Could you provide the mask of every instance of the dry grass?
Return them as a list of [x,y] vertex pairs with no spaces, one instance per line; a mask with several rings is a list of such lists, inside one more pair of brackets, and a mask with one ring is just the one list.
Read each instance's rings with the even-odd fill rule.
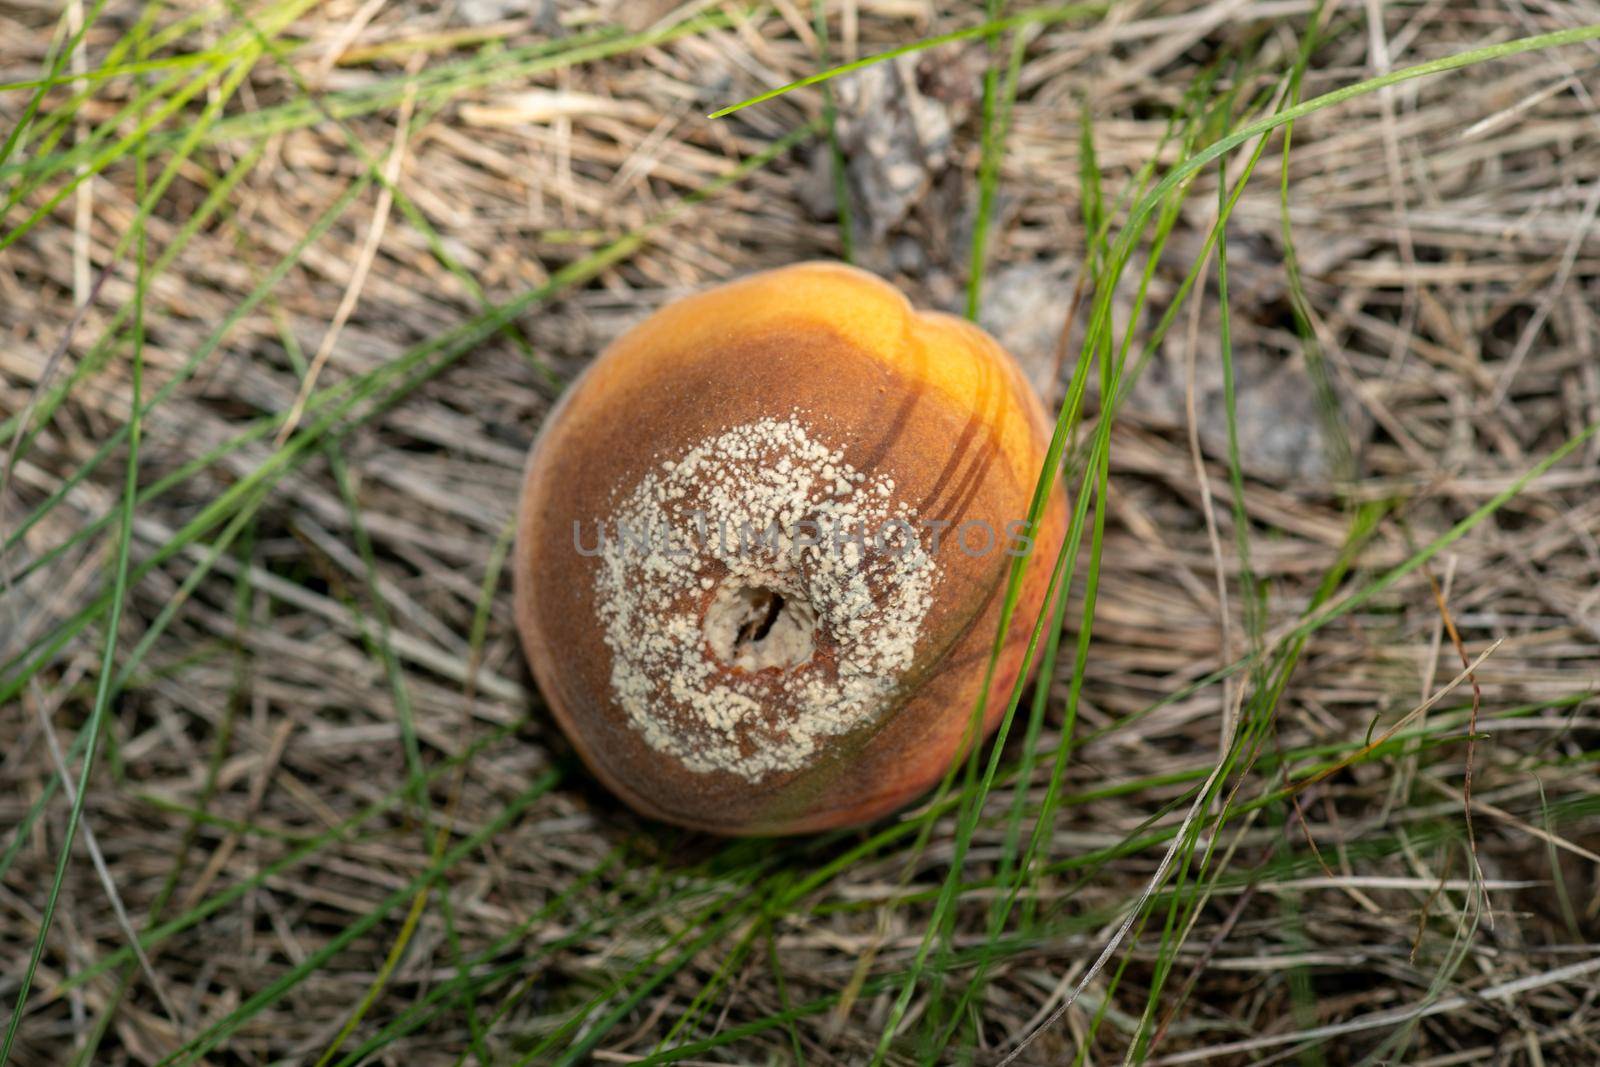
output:
[[[816,87],[713,121],[706,112],[823,67],[809,7],[792,3],[594,60],[526,71],[519,48],[619,22],[643,32],[686,13],[661,3],[384,5],[333,0],[285,26],[165,190],[144,228],[152,261],[209,213],[144,296],[144,397],[205,357],[143,422],[138,479],[146,487],[309,393],[356,381],[503,302],[551,289],[426,381],[348,411],[265,492],[214,561],[217,524],[132,583],[117,662],[175,607],[111,709],[84,816],[135,929],[231,895],[127,964],[63,985],[129,943],[80,833],[14,1053],[17,1064],[71,1063],[106,1019],[92,1063],[159,1063],[282,980],[295,979],[216,1040],[207,1063],[312,1063],[335,1040],[394,948],[442,829],[451,849],[483,830],[423,901],[403,956],[340,1056],[459,976],[463,955],[481,980],[371,1055],[382,1063],[554,1062],[578,1035],[539,1045],[569,1019],[606,1025],[591,1059],[621,1064],[810,1004],[818,1008],[693,1053],[689,1063],[867,1063],[947,871],[956,816],[941,816],[919,855],[910,836],[724,845],[637,820],[587,780],[541,710],[517,649],[496,552],[513,509],[523,454],[557,388],[620,331],[680,293],[757,268],[840,254],[826,138],[812,136],[722,188],[713,184],[823,110]],[[1249,570],[1237,551],[1214,263],[1116,418],[1094,634],[1057,819],[1020,917],[997,939],[987,927],[1012,790],[997,791],[969,846],[944,986],[924,980],[888,1059],[994,1063],[1052,1015],[1158,869],[1165,841],[1225,742],[1223,724],[1261,678],[1192,685],[1297,624],[1367,506],[1375,521],[1335,599],[1403,563],[1600,416],[1600,49],[1591,44],[1519,57],[1365,96],[1296,123],[1286,184],[1314,344],[1298,331],[1279,206],[1280,142],[1275,139],[1231,218],[1227,272]],[[1354,1062],[1597,1064],[1600,1043],[1600,438],[1593,437],[1426,564],[1314,633],[1272,713],[1273,732],[1231,801],[1187,936],[1162,942],[1166,903],[1018,1062],[1115,1062],[1132,1044],[1158,973],[1171,969],[1139,1056],[1158,1063]],[[1152,156],[1177,160],[1168,119],[1212,61],[1242,109],[1290,67],[1313,5],[1298,0],[1119,3],[1103,16],[1029,27],[999,182],[981,315],[1059,401],[1085,317],[1069,315],[1085,257],[1079,119],[1088,113],[1108,207]],[[132,385],[130,347],[92,361],[97,341],[136,292],[137,164],[129,148],[0,251],[0,417],[84,373],[13,468],[0,507],[6,537],[127,421]],[[976,202],[984,44],[971,42],[836,83],[858,258],[927,305],[961,308]],[[1387,4],[1333,5],[1302,95],[1466,48],[1600,20],[1594,0]],[[115,527],[47,556],[118,505],[125,450],[120,446],[7,554],[4,662],[99,598],[117,545]],[[54,776],[44,720],[69,748],[90,717],[105,639],[98,622],[68,641],[0,712],[0,825],[6,841]],[[9,1013],[38,929],[68,814],[57,791],[0,881],[0,1001]],[[136,567],[281,451],[271,430],[137,507],[130,552]],[[975,22],[975,6],[856,0],[829,8],[830,51],[848,59]],[[1216,215],[1216,169],[1197,177],[1133,330],[1141,344],[1173,300]],[[59,155],[105,121],[132,132],[134,77],[108,79],[72,114],[70,85],[48,93],[40,115],[66,114],[54,148],[32,136],[10,163]],[[41,3],[0,3],[0,80],[32,79],[45,67],[60,13]],[[972,975],[968,949],[1000,946],[969,1020],[943,1054],[917,1037]],[[146,138],[152,183],[220,93],[215,79]],[[1274,791],[1377,736],[1458,679],[1409,729],[1423,731],[1285,796]],[[1069,698],[1074,622],[1055,678],[1027,810],[1041,802]],[[165,53],[250,46],[239,8],[216,9]],[[773,897],[866,840],[870,846],[779,909],[717,910],[727,893]],[[144,7],[111,0],[84,41],[93,70]],[[709,194],[591,271],[561,272],[699,193]],[[8,211],[9,234],[66,186],[68,165]],[[362,175],[375,173],[319,237],[294,247]],[[429,75],[480,61],[487,75],[442,91]],[[20,119],[29,91],[0,92],[0,131]],[[273,866],[386,797],[358,828]],[[430,776],[426,803],[407,793],[410,759]],[[382,105],[346,115],[338,106],[381,86]],[[235,166],[243,173],[213,212],[203,202]],[[550,770],[560,780],[493,823]],[[1329,419],[1312,384],[1321,373],[1338,405]],[[209,8],[163,7],[156,26]]]

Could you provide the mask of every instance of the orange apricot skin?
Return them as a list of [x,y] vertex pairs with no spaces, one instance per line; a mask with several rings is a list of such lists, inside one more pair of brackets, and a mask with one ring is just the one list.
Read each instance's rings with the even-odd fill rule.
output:
[[[788,835],[860,824],[893,812],[928,790],[965,751],[989,663],[1013,557],[1001,551],[969,555],[955,539],[963,523],[978,519],[998,531],[1026,517],[1052,429],[1043,408],[1012,358],[979,327],[951,315],[915,311],[896,289],[864,271],[832,263],[803,263],[731,282],[669,304],[618,339],[571,385],[545,421],[526,465],[514,556],[515,616],[525,654],[551,712],[588,767],[614,793],[645,816],[724,835]],[[655,466],[722,428],[800,410],[856,469],[893,474],[896,496],[950,526],[937,556],[943,575],[902,684],[869,725],[827,740],[807,765],[753,782],[724,771],[694,771],[648,745],[619,706],[610,683],[611,656],[598,619],[593,562],[574,551],[573,524],[588,522]],[[1016,609],[985,699],[982,734],[993,732],[1022,673],[1033,620],[1041,611],[1066,524],[1065,500],[1057,484],[1035,526]]]

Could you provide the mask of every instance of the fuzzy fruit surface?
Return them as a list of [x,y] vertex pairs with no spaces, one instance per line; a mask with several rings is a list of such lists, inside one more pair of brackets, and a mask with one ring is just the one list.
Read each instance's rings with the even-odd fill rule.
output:
[[588,766],[616,794],[644,815],[727,835],[807,832],[860,823],[889,813],[925,792],[965,750],[1014,558],[1027,558],[1022,594],[988,694],[982,730],[994,729],[1024,662],[1027,638],[1065,529],[1065,502],[1057,487],[1037,525],[1025,525],[1051,424],[1013,359],[976,325],[943,313],[916,312],[895,288],[867,273],[835,263],[802,263],[719,286],[666,306],[613,343],[565,393],[535,440],[525,473],[514,558],[516,620],[526,655],[545,702]]

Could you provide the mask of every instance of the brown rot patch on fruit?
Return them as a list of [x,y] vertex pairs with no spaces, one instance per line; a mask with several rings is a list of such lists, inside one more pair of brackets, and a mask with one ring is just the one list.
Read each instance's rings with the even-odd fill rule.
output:
[[809,662],[813,656],[817,614],[811,604],[796,590],[784,590],[765,585],[725,583],[717,592],[706,612],[703,627],[707,642],[718,662],[740,671],[789,670]]

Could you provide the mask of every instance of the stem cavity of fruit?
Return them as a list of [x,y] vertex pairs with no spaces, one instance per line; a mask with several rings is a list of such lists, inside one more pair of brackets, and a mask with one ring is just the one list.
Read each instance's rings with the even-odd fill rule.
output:
[[706,641],[720,663],[741,671],[752,672],[772,669],[789,670],[807,663],[813,656],[816,613],[800,593],[791,590],[787,593],[766,586],[724,582],[707,609],[703,625]]

